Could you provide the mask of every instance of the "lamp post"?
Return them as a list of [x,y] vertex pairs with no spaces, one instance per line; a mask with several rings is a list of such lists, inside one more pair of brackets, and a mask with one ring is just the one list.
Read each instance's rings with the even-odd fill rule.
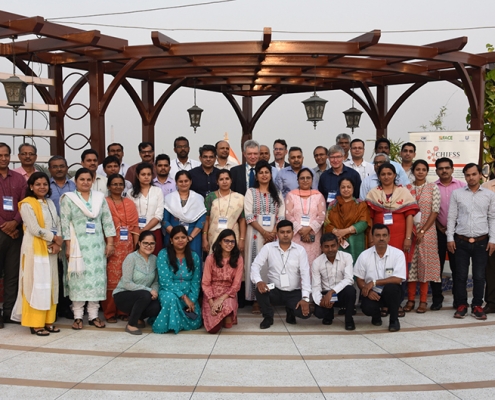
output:
[[[305,108],[307,116],[307,121],[313,122],[315,131],[316,129],[317,122],[323,121],[323,115],[325,107],[327,100],[323,99],[316,94],[316,60],[315,61],[315,66],[314,73],[315,71],[314,82],[314,91],[313,96],[303,101],[302,102]],[[317,55],[311,56],[316,59],[319,56]]]
[[190,123],[191,125],[190,126],[194,128],[194,133],[196,133],[196,129],[201,126],[200,125],[201,115],[203,111],[203,109],[202,109],[196,105],[196,88],[194,84],[194,105],[187,110],[189,114]]
[[24,106],[24,100],[26,95],[26,91],[27,83],[23,81],[15,75],[15,49],[14,44],[16,37],[15,34],[12,38],[13,68],[13,75],[7,79],[1,80],[1,81],[4,86],[9,106],[13,107],[14,112],[17,114],[19,108]]

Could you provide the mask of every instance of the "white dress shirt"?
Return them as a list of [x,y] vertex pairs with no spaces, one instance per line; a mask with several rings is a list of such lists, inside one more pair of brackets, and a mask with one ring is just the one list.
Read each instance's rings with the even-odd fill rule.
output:
[[369,163],[364,160],[362,160],[361,164],[357,165],[351,157],[351,160],[346,160],[343,164],[353,169],[360,174],[362,182],[367,177],[374,174],[375,172],[373,164]]
[[[255,285],[262,280],[260,273],[261,268],[266,264],[268,265],[268,282],[264,283],[274,283],[279,290],[286,291],[290,291],[302,289],[302,297],[309,297],[311,288],[310,279],[310,269],[307,256],[306,251],[302,246],[292,242],[289,248],[285,251],[280,248],[279,241],[264,244],[251,266],[251,280]],[[289,282],[289,286],[282,288],[280,280],[280,276],[283,272],[288,274]]]
[[[96,177],[93,182],[91,190],[94,191],[98,191],[102,193],[106,196],[108,195],[107,181],[107,177],[97,174],[96,173]],[[75,183],[75,175],[74,177],[70,179]]]
[[219,164],[218,159],[215,161],[214,166],[215,167],[219,169],[225,169],[229,170],[233,167],[239,165],[237,162],[229,157],[226,162],[223,166]]
[[164,199],[162,190],[158,187],[154,186],[151,186],[148,192],[148,195],[144,197],[142,193],[140,193],[137,198],[132,196],[134,190],[130,190],[127,196],[129,198],[133,201],[136,206],[139,218],[146,217],[146,225],[152,218],[156,218],[159,222],[149,230],[153,231],[161,228],[160,220],[162,221],[164,213]]
[[326,255],[322,254],[315,259],[311,267],[312,287],[312,294],[315,304],[319,305],[322,298],[321,292],[332,290],[337,294],[343,290],[346,286],[353,285],[353,260],[351,255],[342,251],[338,251],[336,255],[333,263],[329,261]]
[[188,159],[183,165],[177,158],[175,159],[170,161],[171,170],[170,168],[169,176],[173,179],[175,179],[175,174],[181,170],[185,170],[189,171],[196,167],[198,167],[202,164],[199,161],[188,158]]
[[404,282],[406,279],[406,267],[405,256],[403,251],[389,245],[382,259],[376,251],[375,245],[360,254],[354,266],[354,275],[359,278],[363,279],[366,283],[391,277],[401,278]]

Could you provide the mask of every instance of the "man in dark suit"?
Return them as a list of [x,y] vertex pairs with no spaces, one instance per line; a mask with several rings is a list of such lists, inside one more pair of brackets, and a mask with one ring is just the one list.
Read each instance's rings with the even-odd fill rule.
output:
[[287,149],[287,142],[283,139],[278,139],[274,141],[273,148],[273,152],[275,161],[269,164],[274,167],[279,171],[284,168],[289,166],[290,164],[284,160],[288,152]]
[[253,187],[255,180],[255,166],[259,159],[259,143],[253,140],[249,140],[244,143],[243,149],[243,153],[246,163],[234,167],[230,170],[232,178],[232,183],[231,190],[238,193],[245,195],[248,188]]

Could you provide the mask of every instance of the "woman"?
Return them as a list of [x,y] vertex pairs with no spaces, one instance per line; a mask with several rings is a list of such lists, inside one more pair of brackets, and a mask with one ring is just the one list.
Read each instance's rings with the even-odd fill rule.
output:
[[57,333],[61,330],[52,325],[56,318],[56,309],[58,301],[58,265],[57,260],[63,241],[57,211],[53,202],[49,199],[51,192],[48,176],[42,172],[35,172],[28,178],[26,196],[19,204],[19,210],[23,221],[24,231],[21,248],[21,260],[19,276],[18,296],[12,312],[12,319],[21,323],[22,326],[30,327],[31,333],[40,336],[47,336],[51,333]]
[[[378,170],[379,186],[370,190],[367,195],[366,201],[370,209],[370,214],[373,224],[380,223],[387,225],[390,231],[390,240],[389,245],[403,250],[406,258],[406,265],[410,264],[414,250],[412,241],[413,229],[413,217],[418,213],[419,209],[417,203],[407,188],[395,185],[397,176],[395,168],[392,164],[387,162],[380,165]],[[405,315],[402,307],[399,307],[399,318]],[[384,309],[381,315],[387,315],[388,310]],[[405,294],[405,284],[403,284],[403,297]],[[373,245],[370,234],[370,246]]]
[[237,246],[236,237],[235,232],[231,229],[225,229],[218,236],[213,245],[213,254],[208,255],[205,264],[202,281],[203,297],[203,318],[205,327],[208,332],[213,334],[218,332],[222,326],[228,329],[232,327],[233,324],[237,324],[237,311],[238,307],[237,294],[240,288],[243,275],[243,259]]
[[[276,240],[276,224],[285,218],[285,207],[281,192],[277,190],[272,178],[272,172],[271,167],[266,161],[262,160],[257,162],[255,169],[255,174],[256,181],[253,188],[249,188],[246,193],[244,207],[244,212],[247,224],[248,224],[246,237],[245,264],[245,284],[246,300],[251,301],[255,301],[255,288],[250,279],[250,268],[252,263],[263,245]],[[267,269],[261,270],[263,280],[267,283]],[[260,313],[258,304],[254,302],[253,307],[253,313]]]
[[180,225],[184,227],[187,233],[187,238],[190,243],[191,250],[199,255],[202,255],[202,249],[201,232],[203,229],[206,218],[206,210],[203,196],[189,189],[192,183],[190,172],[186,170],[182,170],[177,172],[175,176],[177,191],[173,192],[166,196],[165,201],[163,221],[165,240],[167,243],[173,228]]
[[138,219],[138,214],[134,203],[128,197],[121,197],[125,188],[125,179],[120,174],[113,174],[108,177],[107,184],[109,195],[106,199],[113,221],[116,231],[116,237],[114,241],[115,246],[115,250],[113,255],[107,259],[107,295],[106,300],[101,303],[105,318],[108,323],[117,323],[117,316],[123,320],[127,320],[126,314],[117,309],[112,294],[122,276],[122,264],[128,255],[134,251],[139,236]]
[[66,246],[66,255],[68,262],[67,270],[64,275],[66,291],[73,305],[74,321],[72,328],[76,330],[81,330],[83,325],[82,321],[86,300],[89,324],[98,328],[105,328],[105,323],[98,318],[99,302],[106,299],[106,260],[114,254],[114,239],[116,235],[111,214],[104,196],[101,192],[91,190],[93,180],[91,172],[86,168],[80,168],[76,173],[75,177],[76,191],[63,194],[60,200],[61,227]]
[[129,314],[128,323],[124,331],[134,335],[142,335],[141,328],[145,326],[144,319],[156,317],[160,311],[160,304],[158,300],[158,282],[156,268],[156,257],[153,253],[156,244],[154,234],[150,231],[144,231],[140,233],[137,241],[136,250],[128,255],[125,259],[122,266],[122,276],[117,286],[113,292],[113,297],[118,309]]
[[152,327],[154,333],[165,333],[171,331],[177,333],[182,330],[193,330],[201,328],[201,311],[198,300],[201,276],[201,267],[199,255],[192,251],[185,227],[177,224],[170,232],[170,244],[159,253],[157,262],[159,285],[159,297],[162,308]]
[[218,236],[224,229],[232,229],[239,238],[237,245],[240,251],[244,251],[246,228],[246,222],[244,216],[244,196],[238,193],[230,191],[232,182],[230,170],[220,170],[217,177],[218,190],[209,194],[205,199],[206,213],[206,218],[203,230],[203,251],[211,253],[212,247]]
[[414,310],[417,285],[419,281],[420,293],[420,302],[416,312],[424,314],[427,310],[427,304],[428,282],[440,282],[440,264],[438,250],[437,236],[435,223],[440,207],[440,191],[435,183],[427,183],[426,179],[429,171],[428,163],[424,160],[418,160],[413,163],[411,170],[414,174],[415,180],[411,188],[411,193],[417,200],[420,210],[414,219],[416,231],[416,242],[415,249],[411,265],[409,269],[408,282],[408,301],[403,310],[407,312]]
[[348,178],[342,178],[339,182],[339,195],[329,204],[325,222],[325,233],[334,233],[337,237],[339,241],[339,249],[350,254],[355,262],[360,254],[366,249],[366,234],[371,226],[370,214],[366,203],[353,197],[354,185]]
[[304,168],[299,171],[297,176],[299,188],[291,191],[286,195],[285,202],[285,218],[294,224],[294,234],[293,241],[303,246],[307,253],[310,266],[315,258],[321,254],[320,245],[320,239],[322,235],[321,228],[325,218],[326,201],[320,192],[316,190],[312,190],[313,178],[313,172],[308,168]]
[[138,215],[138,227],[140,232],[148,230],[153,232],[155,237],[156,245],[154,252],[156,256],[163,246],[162,234],[160,229],[163,216],[163,209],[164,199],[162,190],[158,187],[154,186],[152,182],[153,176],[153,166],[148,163],[140,163],[136,168],[136,177],[133,184],[133,188],[129,194],[129,198],[134,202]]

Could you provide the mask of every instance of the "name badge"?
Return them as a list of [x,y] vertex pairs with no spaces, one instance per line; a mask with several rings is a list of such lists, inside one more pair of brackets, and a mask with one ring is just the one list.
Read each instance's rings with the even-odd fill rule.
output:
[[13,197],[11,196],[3,196],[3,210],[6,211],[14,211]]
[[58,235],[57,234],[57,230],[52,228],[51,231],[54,236]]
[[329,300],[333,303],[337,302],[338,301],[338,297],[337,294],[334,293],[331,297],[331,300]]
[[180,221],[180,225],[182,225],[186,230],[187,232],[189,228],[189,223],[182,221]]
[[129,234],[128,227],[121,227],[120,230],[120,241],[127,241],[129,237]]
[[392,225],[393,223],[393,217],[392,213],[385,213],[384,216],[384,225]]
[[86,226],[86,233],[89,234],[95,234],[96,232],[95,226],[96,227],[94,222],[87,221]]
[[341,244],[340,244],[343,249],[347,249],[345,248],[349,247],[349,243],[344,239],[345,240],[342,240]]
[[388,277],[394,276],[392,275],[393,273],[393,268],[386,268],[385,271],[385,275]]
[[218,228],[223,230],[226,229],[227,229],[227,225],[228,219],[225,217],[219,217],[218,220]]
[[310,225],[310,216],[308,215],[302,215],[301,220],[301,226],[302,226],[306,227]]
[[262,218],[262,226],[270,226],[271,224],[271,216],[269,215],[263,215]]
[[334,199],[335,201],[336,195],[337,193],[335,191],[331,191],[329,192],[328,193],[327,198],[327,202],[329,203],[333,201]]
[[288,288],[290,285],[288,274],[280,274],[280,283],[282,288]]
[[382,295],[381,294],[383,289],[383,286],[375,286],[371,289],[378,294]]
[[146,225],[146,217],[139,217],[138,220],[138,224],[139,228],[143,229]]

